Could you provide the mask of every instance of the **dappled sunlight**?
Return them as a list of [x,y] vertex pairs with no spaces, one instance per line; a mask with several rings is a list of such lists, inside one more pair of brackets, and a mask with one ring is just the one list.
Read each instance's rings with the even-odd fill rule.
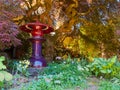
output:
[[120,0],[0,0],[0,90],[120,90],[120,28],[120,13],[119,15],[120,7]]

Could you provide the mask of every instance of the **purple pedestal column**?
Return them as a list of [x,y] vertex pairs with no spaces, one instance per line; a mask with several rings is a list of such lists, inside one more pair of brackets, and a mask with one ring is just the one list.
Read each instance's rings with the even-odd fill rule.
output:
[[30,61],[33,67],[34,67],[38,68],[47,66],[47,64],[43,56],[42,55],[42,42],[46,39],[44,39],[41,37],[36,37],[38,38],[34,37],[32,38],[30,38],[30,40],[32,43],[32,55],[30,59]]

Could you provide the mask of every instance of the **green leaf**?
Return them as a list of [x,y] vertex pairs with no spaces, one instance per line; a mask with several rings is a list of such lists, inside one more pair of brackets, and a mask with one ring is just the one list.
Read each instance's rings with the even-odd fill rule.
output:
[[5,60],[5,57],[3,56],[1,56],[0,59],[1,62]]
[[111,62],[114,63],[116,62],[117,58],[117,56],[112,56],[114,57],[110,58]]
[[0,58],[0,71],[2,69],[6,69],[6,66],[1,62],[5,60],[5,58],[6,57],[2,56]]
[[95,76],[98,76],[99,74],[99,72],[97,70],[95,73]]
[[3,64],[2,69],[6,69],[6,66],[4,65]]
[[4,75],[4,79],[7,81],[8,81],[12,80],[13,76],[9,73],[5,71],[3,71]]
[[0,71],[2,69],[6,69],[6,66],[2,64],[4,63],[0,62]]
[[1,71],[0,73],[0,80],[2,83],[4,79],[4,75]]
[[108,72],[105,70],[100,70],[102,74],[103,73],[106,74]]
[[4,86],[4,82],[0,81],[0,87],[3,87]]
[[109,69],[108,68],[107,73],[111,73],[113,71]]

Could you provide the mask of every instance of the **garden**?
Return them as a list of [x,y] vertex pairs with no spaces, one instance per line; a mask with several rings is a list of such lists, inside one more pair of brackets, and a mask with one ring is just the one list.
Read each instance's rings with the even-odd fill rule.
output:
[[120,4],[120,0],[58,0],[0,0],[0,90],[120,90],[120,39]]
[[17,62],[13,64],[12,65],[13,69],[15,69],[16,74],[12,75],[5,70],[6,68],[6,67],[2,62],[5,59],[2,57],[0,58],[1,62],[1,67],[0,75],[1,75],[0,79],[1,81],[0,85],[2,90],[17,90],[15,89],[22,90],[120,90],[120,63],[117,58],[116,56],[109,58],[108,60],[103,58],[94,58],[94,60],[92,63],[88,63],[86,59],[82,59],[79,61],[75,58],[73,59],[69,56],[66,60],[58,62],[52,62],[46,67],[42,69],[35,71],[34,70],[32,74],[28,69],[27,70],[29,63],[28,61],[21,62]]

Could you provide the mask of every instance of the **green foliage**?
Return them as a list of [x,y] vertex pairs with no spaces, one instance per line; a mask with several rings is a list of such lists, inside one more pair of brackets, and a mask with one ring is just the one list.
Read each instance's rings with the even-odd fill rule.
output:
[[118,56],[113,56],[113,57],[108,59],[100,58],[94,58],[94,61],[88,65],[89,68],[91,72],[95,74],[97,76],[102,76],[106,78],[116,77],[115,76],[117,77],[119,75],[120,67],[120,62],[118,62],[117,57]]
[[30,62],[26,59],[21,59],[19,60],[15,59],[11,59],[13,60],[8,59],[7,62],[7,68],[9,68],[9,71],[13,74],[19,74],[24,76],[28,76],[31,75],[27,72],[29,71],[27,70],[30,64]]
[[[60,64],[53,62],[48,64],[48,67],[45,68],[40,72],[38,78],[37,76],[37,80],[33,80],[33,81],[22,86],[23,87],[18,90],[63,90],[70,89],[74,90],[78,85],[80,90],[83,90],[90,87],[88,87],[89,82],[87,82],[88,77],[91,75],[91,70],[94,74],[95,72],[96,74],[97,70],[99,71],[97,76],[101,75],[105,76],[109,76],[107,75],[110,74],[112,78],[108,81],[101,81],[99,85],[99,89],[97,90],[119,90],[120,80],[118,77],[112,77],[115,76],[111,73],[114,72],[119,72],[119,64],[117,61],[117,57],[115,56],[111,58],[107,59],[100,58],[96,58],[93,63],[94,64],[91,63],[89,64],[86,59],[82,59],[81,61],[77,61],[76,59],[71,59],[70,54],[67,59],[64,61],[58,63]],[[102,72],[100,67],[104,67],[102,66],[106,67],[106,68],[105,71],[102,68]],[[113,71],[111,72],[108,71],[110,70],[106,70],[106,69],[110,69],[111,67]],[[117,69],[118,71],[115,71],[116,69],[113,69],[113,67],[114,65]],[[93,67],[92,66],[93,64]]]
[[120,90],[120,83],[117,83],[104,80],[105,81],[102,81],[100,82],[98,90]]
[[63,90],[67,88],[72,88],[76,86],[81,86],[79,87],[83,88],[87,87],[86,82],[86,77],[90,75],[90,72],[89,74],[88,69],[84,68],[80,65],[80,62],[75,61],[77,60],[72,60],[70,57],[65,61],[64,61],[59,64],[54,62],[49,64],[47,68],[45,68],[43,72],[40,73],[40,76],[38,76],[39,80],[37,81],[32,82],[31,84],[23,89],[21,90],[32,90],[34,88],[36,90]]
[[119,78],[113,77],[110,81],[115,84],[119,84],[120,86],[120,78],[119,80],[120,76]]
[[30,64],[31,63],[27,60],[24,60],[20,61],[16,61],[12,62],[12,63],[9,67],[11,66],[12,68],[12,72],[18,74],[24,75],[25,76],[29,76],[30,75],[27,70],[27,69]]
[[24,61],[19,61],[19,63],[16,63],[16,67],[18,72],[25,76],[29,76],[30,75],[27,70],[27,69],[30,64],[31,63],[27,60],[22,60]]
[[6,69],[6,67],[3,63],[3,62],[5,59],[4,55],[3,57],[2,55],[0,58],[0,70],[5,69]]
[[4,55],[3,57],[2,55],[0,58],[0,87],[3,87],[4,85],[4,81],[10,81],[12,79],[12,75],[9,73],[5,71],[6,67],[3,63],[3,62],[5,59]]

